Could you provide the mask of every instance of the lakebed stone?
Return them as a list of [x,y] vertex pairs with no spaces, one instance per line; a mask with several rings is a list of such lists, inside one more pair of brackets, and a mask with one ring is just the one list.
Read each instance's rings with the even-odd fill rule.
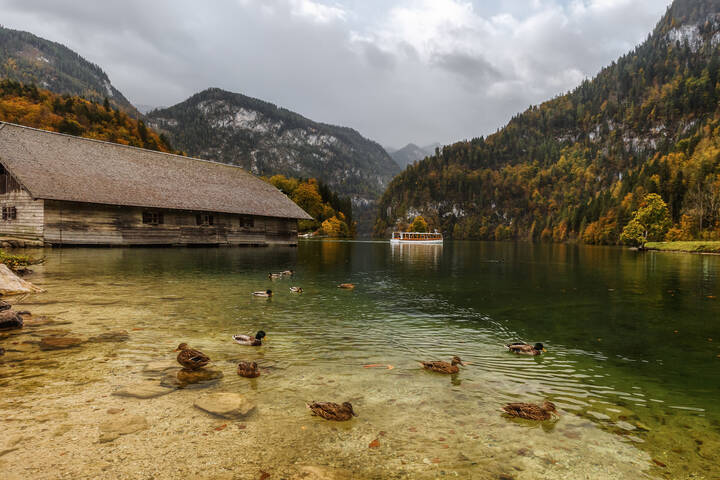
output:
[[292,477],[292,480],[350,480],[353,478],[352,473],[346,470],[322,466],[304,465],[298,467],[298,473]]
[[40,341],[39,345],[42,350],[51,350],[64,349],[76,347],[82,344],[85,340],[76,337],[58,336],[53,336],[49,337],[43,337]]
[[116,439],[121,435],[125,435],[135,433],[147,429],[149,426],[147,421],[144,417],[137,415],[126,415],[123,416],[112,418],[100,424],[99,428],[101,433],[99,441],[102,443],[114,441]]
[[0,330],[5,330],[18,329],[23,327],[24,321],[23,317],[15,311],[11,309],[7,309],[0,311]]
[[226,392],[210,394],[196,400],[194,404],[195,407],[208,413],[228,419],[241,418],[247,415],[255,409],[255,403],[243,396],[236,393]]
[[158,397],[172,392],[174,389],[161,386],[155,382],[150,381],[142,382],[121,387],[112,394],[116,396],[146,399]]
[[202,368],[195,370],[179,369],[165,372],[160,383],[162,386],[169,387],[184,388],[192,386],[201,387],[207,387],[215,383],[223,377],[223,372],[216,370]]
[[113,342],[118,343],[127,341],[129,339],[129,335],[127,331],[123,330],[107,332],[89,338],[88,341],[91,342],[101,343],[106,342]]

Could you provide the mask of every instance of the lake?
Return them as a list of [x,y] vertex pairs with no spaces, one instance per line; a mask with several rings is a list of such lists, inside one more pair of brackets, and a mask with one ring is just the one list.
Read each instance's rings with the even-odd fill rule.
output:
[[[298,248],[130,249],[57,249],[32,252],[47,258],[28,278],[48,292],[11,301],[34,315],[23,330],[0,333],[0,345],[8,351],[0,359],[0,467],[4,479],[86,478],[353,479],[457,478],[502,479],[613,478],[720,478],[720,308],[720,257],[553,244],[446,242],[445,246],[392,245],[384,242],[302,241]],[[240,394],[257,407],[242,419],[220,419],[194,406],[195,402],[220,391]],[[560,420],[540,423],[503,417],[500,406],[511,401],[539,402],[551,399],[560,409]],[[174,350],[183,341],[212,358],[205,380],[195,383],[179,375]],[[359,417],[347,422],[329,422],[310,415],[306,401],[351,401]],[[422,371],[419,360],[449,360],[455,354],[470,363],[455,376]],[[544,343],[549,352],[536,358],[510,355],[502,345],[517,340]],[[230,335],[263,329],[269,336],[263,348],[244,347],[233,342]],[[235,374],[238,360],[256,360],[263,371],[258,379],[246,379]],[[48,349],[48,338],[83,342],[68,349]],[[268,272],[295,269],[294,277],[269,281]],[[249,293],[270,288],[276,293],[271,299],[254,298]],[[356,284],[354,291],[336,288],[347,281]],[[288,291],[295,284],[305,289],[301,296]],[[115,395],[149,392],[149,398]]]

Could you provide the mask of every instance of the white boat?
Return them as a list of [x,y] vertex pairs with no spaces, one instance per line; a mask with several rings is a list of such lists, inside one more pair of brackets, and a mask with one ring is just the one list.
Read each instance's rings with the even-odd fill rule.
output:
[[432,233],[416,232],[393,232],[390,242],[394,244],[443,244],[443,235],[437,231]]

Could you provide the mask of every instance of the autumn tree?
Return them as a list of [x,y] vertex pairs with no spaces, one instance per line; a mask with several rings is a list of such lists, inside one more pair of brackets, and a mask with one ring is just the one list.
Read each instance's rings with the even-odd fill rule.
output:
[[644,200],[639,209],[633,213],[633,217],[623,230],[620,238],[623,243],[642,247],[647,241],[662,241],[670,228],[671,224],[667,205],[658,194],[653,193],[647,195]]
[[428,224],[422,216],[418,215],[414,219],[412,223],[409,228],[409,231],[414,232],[428,232]]

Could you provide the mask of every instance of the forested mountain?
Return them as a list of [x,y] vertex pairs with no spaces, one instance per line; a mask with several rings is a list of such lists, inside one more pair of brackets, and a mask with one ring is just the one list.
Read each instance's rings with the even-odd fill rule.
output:
[[17,81],[27,85],[34,84],[39,87],[61,94],[78,95],[101,103],[107,97],[111,104],[137,117],[136,109],[111,83],[105,72],[98,66],[86,60],[75,52],[60,44],[46,40],[29,33],[0,27],[0,77]]
[[353,129],[315,122],[295,113],[266,102],[239,94],[212,88],[199,93],[175,106],[150,112],[147,117],[150,125],[168,134],[173,143],[194,156],[242,166],[255,174],[266,175],[280,174],[297,178],[317,178],[342,195],[352,196],[356,204],[372,202],[380,196],[392,177],[401,170],[380,145],[365,138]]
[[433,155],[436,145],[433,145],[425,147],[420,147],[413,143],[409,143],[404,147],[398,150],[393,151],[389,154],[397,164],[402,168],[415,162],[424,159],[425,157]]
[[48,90],[38,88],[34,85],[23,85],[15,80],[0,80],[0,121],[4,121],[41,129],[160,151],[175,153],[164,135],[159,135],[146,126],[142,121],[131,118],[127,113],[113,106],[106,100],[101,104],[77,96],[59,95]]
[[381,200],[375,234],[386,234],[388,229],[422,214],[431,224],[456,238],[522,238],[564,240],[577,237],[588,243],[616,243],[623,227],[648,193],[658,193],[669,204],[676,235],[687,238],[718,238],[720,233],[720,0],[676,0],[645,42],[572,91],[519,114],[497,133],[444,147],[440,153],[411,166],[393,180]]

